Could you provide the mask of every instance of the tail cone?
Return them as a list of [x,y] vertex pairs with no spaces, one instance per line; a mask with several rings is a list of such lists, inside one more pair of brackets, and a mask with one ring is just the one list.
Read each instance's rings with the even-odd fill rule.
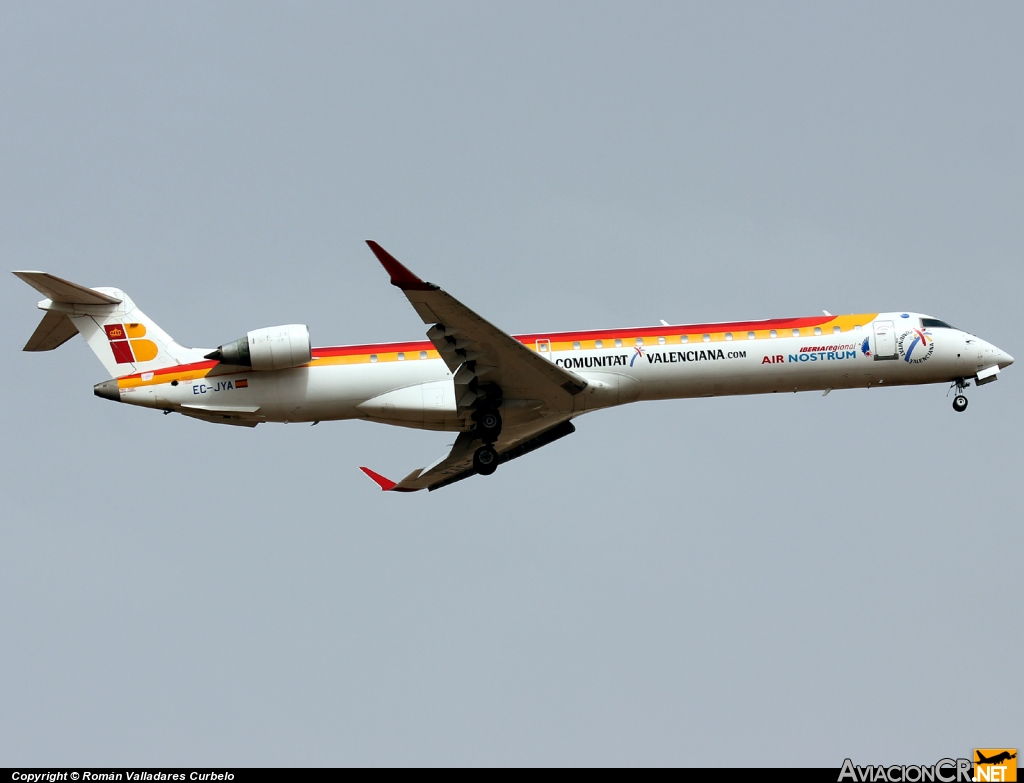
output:
[[106,381],[99,383],[94,386],[94,394],[99,397],[115,401],[120,402],[120,395],[117,380],[111,379]]

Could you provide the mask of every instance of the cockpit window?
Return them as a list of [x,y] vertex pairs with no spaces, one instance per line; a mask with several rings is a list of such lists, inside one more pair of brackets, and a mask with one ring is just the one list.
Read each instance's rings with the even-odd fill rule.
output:
[[955,328],[943,321],[932,318],[921,318],[921,324],[923,328],[941,328],[951,329]]

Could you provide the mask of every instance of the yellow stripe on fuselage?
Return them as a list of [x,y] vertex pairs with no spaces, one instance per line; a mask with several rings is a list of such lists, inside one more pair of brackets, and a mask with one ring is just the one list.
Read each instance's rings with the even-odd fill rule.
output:
[[[726,330],[718,331],[694,331],[683,325],[665,327],[663,335],[641,338],[643,343],[637,343],[635,338],[616,338],[614,330],[607,332],[607,337],[584,340],[547,340],[552,352],[579,350],[595,350],[632,347],[639,344],[651,347],[692,343],[709,342],[733,341],[737,342],[773,339],[771,332],[775,330],[777,338],[819,336],[823,339],[838,337],[868,324],[876,317],[877,313],[834,316],[817,327],[804,327],[797,329],[757,329],[739,332]],[[300,367],[314,367],[405,361],[439,360],[440,355],[434,348],[425,351],[415,350],[402,352],[381,350],[344,355],[314,357],[313,361]],[[166,371],[145,380],[141,375],[133,375],[118,379],[118,388],[134,388],[169,383],[173,381],[188,382],[208,377],[218,366],[185,369],[179,372]],[[227,373],[217,373],[231,375],[246,374],[254,371],[241,369]],[[526,347],[536,352],[542,339]],[[616,345],[616,339],[620,340],[621,345]],[[599,349],[596,342],[603,343]],[[838,334],[833,330],[839,326]]]

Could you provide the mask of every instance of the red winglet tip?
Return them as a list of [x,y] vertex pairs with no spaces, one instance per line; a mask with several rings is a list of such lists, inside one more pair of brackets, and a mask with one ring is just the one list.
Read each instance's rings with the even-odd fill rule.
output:
[[396,486],[396,482],[392,481],[370,469],[366,467],[361,466],[360,469],[362,471],[385,491],[391,490]]
[[392,285],[405,290],[429,290],[434,289],[432,285],[423,281],[410,271],[376,242],[372,240],[365,241],[390,276]]

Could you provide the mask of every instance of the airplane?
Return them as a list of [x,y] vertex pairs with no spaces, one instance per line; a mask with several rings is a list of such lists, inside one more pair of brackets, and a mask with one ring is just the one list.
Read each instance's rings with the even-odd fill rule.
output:
[[1003,751],[990,758],[986,758],[981,752],[976,750],[977,759],[975,763],[982,764],[991,764],[996,765],[1008,760],[1014,759],[1017,757],[1016,753],[1011,753],[1007,751]]
[[993,345],[932,316],[909,312],[866,313],[696,324],[511,335],[486,320],[436,285],[423,281],[374,241],[366,243],[426,326],[426,340],[313,348],[306,325],[294,324],[258,329],[215,349],[182,347],[137,308],[129,296],[117,288],[88,288],[42,272],[16,270],[15,275],[48,297],[37,304],[45,315],[23,350],[51,351],[80,332],[112,378],[94,386],[97,397],[212,422],[253,428],[263,422],[312,422],[359,419],[400,426],[459,433],[448,454],[396,482],[368,468],[360,468],[385,491],[436,490],[475,475],[490,475],[503,464],[575,432],[574,418],[591,411],[647,400],[808,391],[945,383],[956,389],[953,408],[962,413],[968,405],[965,388],[993,383],[1014,358]]

